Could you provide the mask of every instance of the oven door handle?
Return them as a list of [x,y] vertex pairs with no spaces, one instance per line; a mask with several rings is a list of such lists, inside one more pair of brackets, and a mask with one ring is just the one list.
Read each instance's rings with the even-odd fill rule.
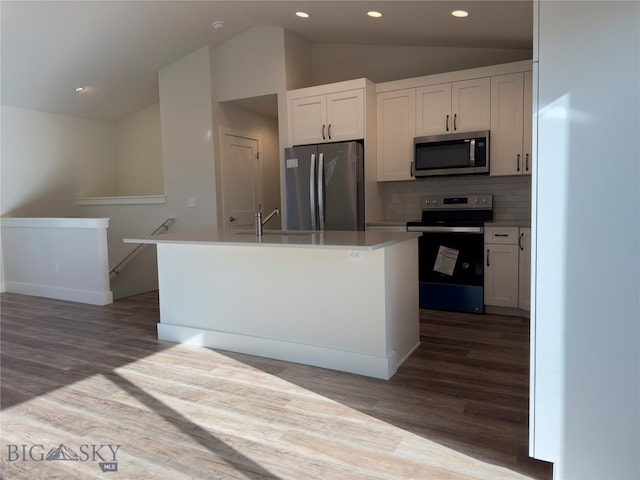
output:
[[482,226],[407,226],[407,232],[420,232],[443,233],[461,233],[482,234],[484,230]]

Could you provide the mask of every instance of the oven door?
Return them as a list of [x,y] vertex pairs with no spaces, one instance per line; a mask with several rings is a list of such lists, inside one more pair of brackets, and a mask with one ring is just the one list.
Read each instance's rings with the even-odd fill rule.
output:
[[424,233],[419,239],[419,261],[420,307],[434,309],[480,313],[484,312],[483,286],[484,282],[483,251],[483,226],[408,226],[407,231],[418,231]]

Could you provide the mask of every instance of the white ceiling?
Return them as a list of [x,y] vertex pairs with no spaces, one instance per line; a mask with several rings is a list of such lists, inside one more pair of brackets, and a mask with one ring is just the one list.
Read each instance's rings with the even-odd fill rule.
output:
[[[337,43],[530,49],[532,45],[532,0],[496,1],[471,0],[425,1],[295,1],[243,1],[9,1],[0,2],[1,64],[1,104],[21,108],[103,120],[116,120],[158,101],[157,71],[207,44],[217,45],[254,26],[281,26],[294,32],[311,43]],[[451,17],[450,11],[458,8],[470,10],[470,17],[461,20]],[[371,19],[364,14],[371,9],[383,12],[381,19]],[[303,9],[312,15],[308,20],[299,19],[293,13]],[[74,87],[85,84],[89,89],[83,94],[74,94]],[[210,26],[214,20],[224,20],[224,28],[216,30]]]

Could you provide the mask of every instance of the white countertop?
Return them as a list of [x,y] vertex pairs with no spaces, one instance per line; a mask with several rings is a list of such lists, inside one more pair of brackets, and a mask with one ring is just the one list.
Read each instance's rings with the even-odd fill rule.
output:
[[184,232],[125,238],[124,243],[163,244],[185,244],[208,245],[291,247],[304,248],[321,248],[367,250],[374,250],[416,238],[422,234],[418,232],[400,232],[376,230],[370,231],[339,231],[305,232],[299,231],[289,232],[265,230],[262,237],[257,237],[253,231],[229,232],[214,230],[204,231]]

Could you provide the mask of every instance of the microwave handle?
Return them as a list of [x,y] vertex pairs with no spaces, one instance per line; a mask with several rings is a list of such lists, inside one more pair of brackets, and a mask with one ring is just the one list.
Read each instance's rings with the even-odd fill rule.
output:
[[475,151],[476,139],[474,138],[470,140],[470,144],[469,149],[470,149],[469,154],[470,165],[475,167]]
[[410,175],[411,177],[415,177],[415,168],[413,160],[410,165]]

